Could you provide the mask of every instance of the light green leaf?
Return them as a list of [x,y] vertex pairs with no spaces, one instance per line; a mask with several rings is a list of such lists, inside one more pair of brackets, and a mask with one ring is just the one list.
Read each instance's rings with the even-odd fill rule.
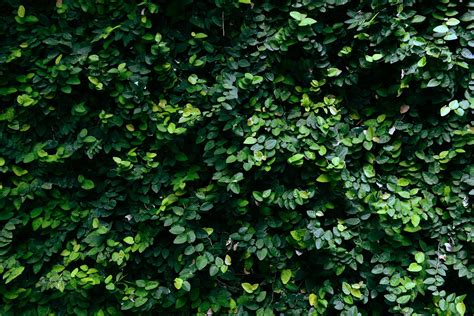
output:
[[317,21],[311,18],[304,18],[304,19],[300,21],[299,26],[306,26],[311,25],[317,22]]
[[291,11],[290,14],[290,16],[294,19],[298,21],[302,21],[307,15],[296,11]]
[[440,81],[436,80],[438,79],[433,78],[428,82],[427,87],[435,87],[439,85],[440,83]]
[[126,237],[123,239],[124,242],[130,245],[134,244],[134,238],[130,236]]
[[419,215],[417,214],[412,214],[411,217],[411,222],[415,228],[416,227],[419,225],[421,219]]
[[251,284],[246,282],[241,284],[242,287],[245,291],[246,292],[250,294],[254,292],[259,286],[259,284]]
[[449,29],[446,25],[440,25],[436,27],[433,30],[434,32],[439,33],[446,33],[450,30]]
[[256,143],[257,143],[257,139],[253,137],[248,137],[244,140],[244,144],[252,145]]
[[405,295],[400,297],[395,301],[400,304],[404,304],[408,302],[410,300],[411,296],[409,295]]
[[446,106],[443,106],[440,110],[440,115],[443,117],[449,114],[451,110],[450,107]]
[[422,267],[417,263],[411,263],[408,268],[408,271],[413,272],[418,272],[422,270]]
[[425,260],[425,254],[421,252],[417,252],[415,255],[415,259],[417,263],[423,263]]
[[340,69],[336,68],[329,68],[328,67],[327,72],[328,77],[335,77],[342,73],[342,71]]
[[292,156],[293,157],[288,158],[288,162],[291,163],[289,164],[297,162],[303,159],[304,155],[302,154],[296,154]]
[[310,306],[316,306],[317,302],[317,298],[316,294],[312,293],[309,296],[309,302]]
[[25,15],[26,11],[24,6],[22,5],[21,4],[18,8],[18,12],[17,13],[20,18],[23,18]]
[[402,187],[408,186],[410,183],[411,182],[407,179],[405,178],[401,178],[397,180],[397,185],[401,186]]
[[446,24],[450,26],[455,26],[459,24],[461,22],[458,19],[454,18],[449,18],[447,22],[446,20]]
[[325,183],[330,182],[330,178],[329,175],[325,174],[321,174],[316,180],[318,182]]
[[285,269],[281,271],[281,273],[280,277],[283,284],[287,284],[289,281],[292,275],[292,271],[289,269]]
[[456,304],[456,311],[462,316],[464,315],[466,311],[466,307],[464,303],[462,302],[460,302]]
[[373,165],[367,164],[363,166],[363,171],[366,177],[371,178],[375,176],[375,171]]
[[179,290],[179,288],[180,290],[182,286],[184,281],[182,280],[184,279],[179,278],[175,278],[174,280],[174,284],[175,288]]

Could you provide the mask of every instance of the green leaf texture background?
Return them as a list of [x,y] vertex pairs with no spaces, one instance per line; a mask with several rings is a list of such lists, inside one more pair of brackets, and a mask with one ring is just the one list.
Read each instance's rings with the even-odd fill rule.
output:
[[113,0],[0,1],[0,315],[251,315],[466,315],[474,313],[472,200],[474,195],[473,136],[473,97],[474,5],[468,1],[440,0],[297,0],[268,1],[232,0],[121,1]]

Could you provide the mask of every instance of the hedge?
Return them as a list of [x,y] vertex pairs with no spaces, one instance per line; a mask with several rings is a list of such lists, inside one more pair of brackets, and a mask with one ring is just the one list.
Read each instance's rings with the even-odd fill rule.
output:
[[0,315],[265,315],[461,315],[474,313],[473,249],[474,139],[473,2],[458,0],[375,0],[367,1],[329,0],[173,0],[122,1],[118,0],[4,0],[0,2]]

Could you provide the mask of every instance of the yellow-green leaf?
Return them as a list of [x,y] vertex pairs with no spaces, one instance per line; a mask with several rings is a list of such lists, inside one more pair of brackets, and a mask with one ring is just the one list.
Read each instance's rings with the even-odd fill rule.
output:
[[26,13],[25,7],[22,5],[21,4],[18,8],[18,12],[17,12],[19,17],[22,18],[25,16],[25,11]]
[[245,291],[246,292],[250,294],[252,293],[258,288],[259,284],[251,284],[246,282],[241,284],[242,287]]
[[292,275],[292,273],[290,269],[285,269],[281,271],[281,273],[280,277],[283,284],[287,284],[289,281]]
[[315,180],[318,182],[325,183],[330,182],[330,177],[326,174],[322,174]]
[[317,298],[316,294],[312,293],[309,296],[309,304],[312,306],[316,306],[317,302]]

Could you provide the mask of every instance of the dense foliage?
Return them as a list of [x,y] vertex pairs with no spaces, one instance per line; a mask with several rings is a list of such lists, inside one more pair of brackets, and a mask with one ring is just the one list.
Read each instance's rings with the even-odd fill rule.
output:
[[112,1],[100,0],[0,1],[0,315],[63,315],[170,314],[311,315],[342,313],[346,315],[425,314],[452,315],[472,314],[474,298],[473,223],[471,204],[474,193],[473,145],[474,141],[473,2],[458,0],[306,0],[280,1],[234,0]]

